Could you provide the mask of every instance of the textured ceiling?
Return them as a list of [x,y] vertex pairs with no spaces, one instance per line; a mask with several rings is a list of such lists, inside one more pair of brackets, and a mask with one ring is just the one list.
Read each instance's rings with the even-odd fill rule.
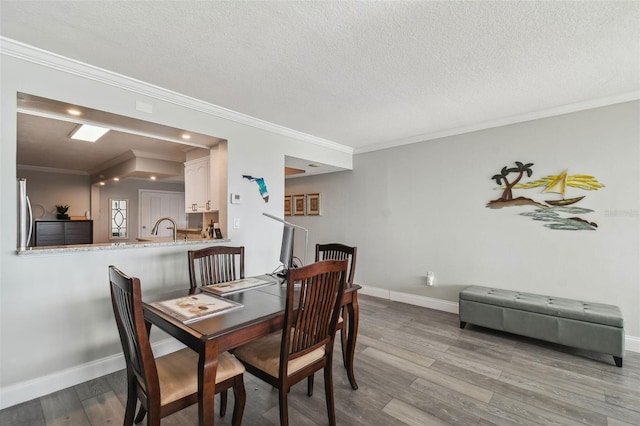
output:
[[0,34],[5,37],[137,79],[276,124],[364,151],[478,126],[601,99],[636,96],[640,88],[640,2],[547,2],[541,2],[419,2],[235,2],[136,2],[2,1],[0,5]]

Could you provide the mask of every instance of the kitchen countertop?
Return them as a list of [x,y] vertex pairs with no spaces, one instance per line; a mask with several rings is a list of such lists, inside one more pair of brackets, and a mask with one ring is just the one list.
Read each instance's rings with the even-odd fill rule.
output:
[[184,245],[208,244],[227,243],[231,241],[228,239],[187,239],[189,240],[179,239],[174,242],[172,237],[145,237],[141,241],[125,242],[119,242],[96,244],[71,245],[55,246],[31,247],[24,251],[17,251],[18,256],[65,254],[77,252],[86,252],[110,250],[135,249],[149,247],[177,246]]

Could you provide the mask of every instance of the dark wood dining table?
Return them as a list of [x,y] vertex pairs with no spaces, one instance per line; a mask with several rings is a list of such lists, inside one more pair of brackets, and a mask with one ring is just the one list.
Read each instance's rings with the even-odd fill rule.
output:
[[[192,349],[199,353],[198,378],[198,413],[200,425],[214,425],[214,410],[215,382],[218,353],[230,350],[281,329],[284,323],[284,314],[286,299],[286,286],[276,282],[276,278],[268,278],[275,281],[272,285],[263,286],[224,296],[226,298],[242,304],[242,308],[223,313],[186,324],[152,305],[156,301],[174,299],[201,292],[200,288],[190,289],[188,282],[181,288],[155,295],[143,297],[143,308],[148,327],[154,325]],[[355,379],[353,365],[358,326],[359,311],[357,297],[357,293],[361,286],[352,283],[344,291],[342,302],[347,312],[346,323],[347,345],[344,363],[349,381],[353,389],[359,388]]]

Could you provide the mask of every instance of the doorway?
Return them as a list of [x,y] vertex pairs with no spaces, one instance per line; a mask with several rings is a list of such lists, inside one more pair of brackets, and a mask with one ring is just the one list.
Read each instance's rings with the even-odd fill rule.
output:
[[[139,190],[139,204],[138,237],[142,238],[151,236],[151,230],[158,219],[165,217],[169,217],[175,220],[178,228],[186,228],[187,220],[185,209],[185,196],[184,192],[159,191],[149,190]],[[173,235],[173,231],[167,228],[171,226],[169,221],[161,223],[157,236],[165,236],[169,237]]]

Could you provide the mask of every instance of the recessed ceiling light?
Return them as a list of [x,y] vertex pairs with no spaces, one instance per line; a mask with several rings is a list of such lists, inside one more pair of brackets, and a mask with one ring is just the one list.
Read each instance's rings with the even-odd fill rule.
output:
[[99,182],[100,187],[101,186],[104,186],[105,184],[105,182]]
[[186,133],[185,133],[181,135],[182,139],[188,140],[191,139],[191,135],[190,135]]
[[80,116],[82,114],[81,111],[73,108],[71,108],[66,111],[71,115],[76,116]]
[[115,181],[119,181],[119,179],[120,178],[116,177],[112,179]]
[[95,142],[101,137],[109,131],[109,129],[101,127],[83,124],[76,127],[70,135],[71,139],[81,140],[91,142]]
[[310,167],[315,168],[321,167],[321,165],[317,163],[311,163],[307,165]]
[[156,180],[156,176],[150,176],[151,181],[152,180]]

